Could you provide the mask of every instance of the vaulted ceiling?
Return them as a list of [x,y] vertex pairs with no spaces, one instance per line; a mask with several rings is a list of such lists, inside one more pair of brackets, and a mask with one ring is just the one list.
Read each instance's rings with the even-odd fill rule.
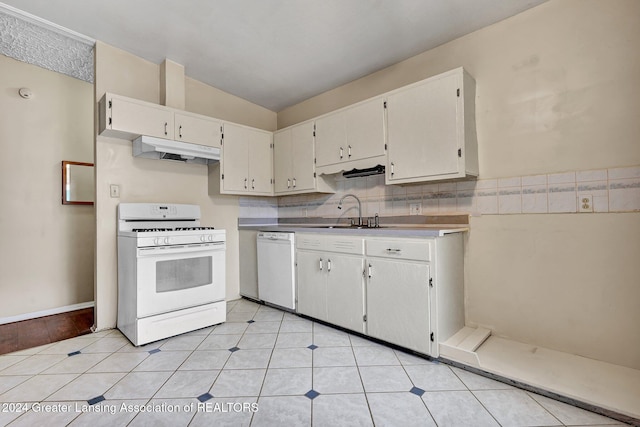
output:
[[55,0],[4,0],[5,4],[84,35],[102,41],[156,63],[167,58],[184,65],[188,76],[275,111],[356,79],[540,4],[546,0],[229,0]]

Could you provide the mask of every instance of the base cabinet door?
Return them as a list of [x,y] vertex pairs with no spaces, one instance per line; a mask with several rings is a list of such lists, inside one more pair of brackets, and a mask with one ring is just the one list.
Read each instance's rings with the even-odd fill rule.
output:
[[307,316],[326,321],[327,317],[326,260],[322,253],[315,252],[297,251],[297,304],[298,312]]
[[357,332],[364,333],[364,302],[363,275],[364,259],[360,256],[339,255],[328,253],[327,258],[327,321],[331,323]]
[[366,289],[367,297],[367,334],[374,337],[411,349],[427,354],[431,354],[430,343],[430,332],[429,282],[430,272],[429,264],[402,261],[368,258],[367,263],[367,285]]

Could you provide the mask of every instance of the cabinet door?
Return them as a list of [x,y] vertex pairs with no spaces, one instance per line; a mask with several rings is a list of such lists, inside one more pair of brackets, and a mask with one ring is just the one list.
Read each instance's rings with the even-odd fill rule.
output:
[[248,158],[249,142],[248,133],[245,128],[229,123],[224,123],[224,136],[222,150],[221,172],[222,176],[222,190],[225,192],[248,192],[249,185]]
[[221,126],[221,122],[216,120],[203,117],[198,117],[179,113],[175,113],[175,140],[203,145],[218,147],[220,146]]
[[169,139],[173,139],[174,119],[173,112],[167,111],[165,107],[157,106],[152,104],[134,100],[117,97],[113,97],[110,101],[110,113],[107,109],[110,119],[110,129],[137,135],[145,135]]
[[274,162],[274,190],[276,194],[281,193],[285,193],[291,190],[293,173],[292,172],[292,129],[288,129],[275,133],[273,137],[274,151],[273,150]]
[[292,171],[292,190],[298,191],[305,190],[312,190],[316,188],[315,180],[314,149],[313,122],[308,122],[292,128],[292,142],[291,149]]
[[385,154],[384,123],[384,101],[381,97],[360,104],[345,111],[346,137],[345,160],[357,160],[384,155]]
[[352,256],[328,253],[327,258],[327,312],[328,322],[357,332],[364,333],[364,302],[363,275],[364,259],[360,256]]
[[249,189],[251,194],[273,195],[272,179],[273,177],[272,173],[273,169],[272,150],[271,146],[272,142],[272,134],[269,132],[251,129],[245,129],[248,134],[249,178]]
[[326,266],[326,256],[319,252],[315,252],[297,251],[296,255],[297,259],[297,308],[299,313],[318,319],[326,321],[327,317]]
[[316,166],[319,167],[334,164],[341,162],[346,154],[347,145],[346,140],[345,114],[342,111],[319,118],[315,121],[316,131],[315,139],[316,155]]
[[367,334],[377,338],[430,355],[430,336],[429,279],[430,275],[429,264],[377,259],[368,259],[367,267],[368,271],[367,288]]
[[460,146],[458,134],[458,109],[462,98],[457,96],[457,90],[460,86],[458,74],[427,81],[423,84],[389,95],[387,101],[388,160],[387,169],[387,182],[429,176],[437,176],[458,173],[459,158],[458,153]]

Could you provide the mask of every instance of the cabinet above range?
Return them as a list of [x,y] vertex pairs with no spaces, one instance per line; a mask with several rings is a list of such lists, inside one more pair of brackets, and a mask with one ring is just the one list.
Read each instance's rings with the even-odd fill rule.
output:
[[143,135],[203,145],[219,147],[220,143],[222,122],[216,119],[163,106],[148,102],[109,93],[106,93],[99,102],[99,134],[104,136],[132,140]]

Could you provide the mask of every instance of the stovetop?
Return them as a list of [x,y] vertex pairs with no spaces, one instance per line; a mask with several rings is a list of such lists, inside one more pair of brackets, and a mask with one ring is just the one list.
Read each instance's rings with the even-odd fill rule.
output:
[[139,233],[144,232],[162,232],[185,231],[195,231],[214,230],[214,227],[200,226],[194,226],[192,227],[177,227],[169,228],[165,227],[151,228],[134,228],[130,231]]

